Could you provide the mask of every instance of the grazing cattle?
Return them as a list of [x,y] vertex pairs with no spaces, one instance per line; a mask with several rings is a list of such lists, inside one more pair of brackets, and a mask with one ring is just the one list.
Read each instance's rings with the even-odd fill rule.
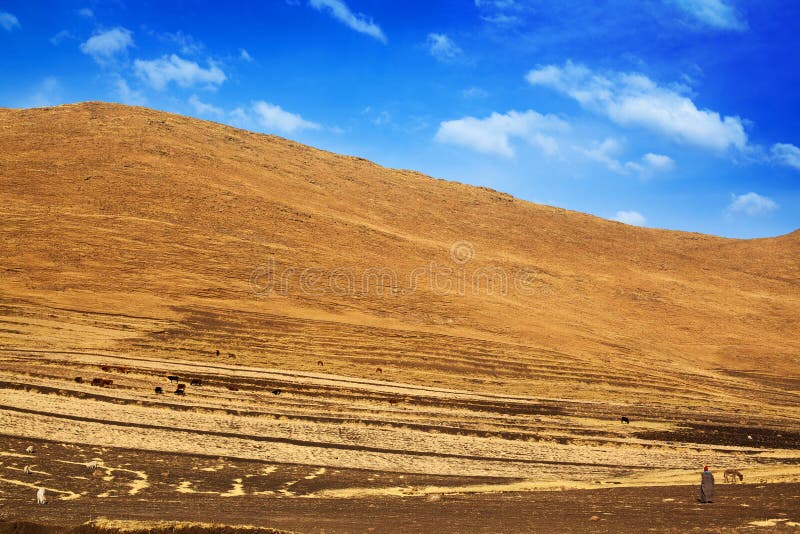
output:
[[239,388],[234,386],[227,386],[227,389],[231,391],[239,391]]
[[735,469],[728,469],[724,471],[724,481],[727,483],[736,483],[736,478],[738,477],[740,482],[743,481],[743,474],[739,471]]
[[114,381],[110,379],[106,379],[104,380],[103,381],[103,386],[112,386],[114,382]]
[[176,389],[175,392],[175,394],[181,396],[185,396],[185,390],[183,389]]
[[317,366],[321,367],[325,366],[324,365],[323,361],[319,360],[316,362]]
[[190,381],[190,385],[195,386],[201,386],[201,380],[199,379],[193,379]]
[[378,367],[376,370],[376,373],[381,374],[383,373],[382,368]]
[[281,390],[279,389],[274,389],[272,392],[273,395],[277,395],[276,396],[281,394]]
[[622,416],[621,419],[621,423],[625,424],[629,424],[630,422],[629,418],[625,416]]
[[216,352],[216,356],[218,357],[220,356],[220,352],[217,348]]
[[130,371],[129,367],[125,366],[121,366],[115,368],[118,372],[125,373],[129,373]]
[[93,472],[97,470],[99,465],[97,461],[91,461],[86,464],[86,468],[90,471]]
[[101,365],[100,367],[102,371],[106,372],[110,372],[111,371],[111,367],[106,365]]
[[163,394],[163,391],[162,387],[158,386],[154,388],[154,390],[156,394]]
[[179,382],[180,378],[178,376],[170,375],[171,376],[167,376],[168,380],[171,382]]
[[186,388],[186,384],[181,383],[177,385],[177,390],[185,390]]
[[25,465],[23,469],[23,473],[27,475],[30,474],[31,474],[32,471],[31,466],[27,465]]
[[79,376],[77,377],[75,377],[74,381],[77,383],[83,383],[83,378]]
[[29,454],[33,454],[35,451],[35,450],[34,446],[30,445],[32,446],[28,446],[25,450],[25,452]]
[[47,501],[45,495],[45,488],[41,487],[40,487],[37,492],[36,497],[37,504],[42,505],[46,503]]
[[228,353],[228,357],[234,359],[236,359],[236,355],[232,353]]

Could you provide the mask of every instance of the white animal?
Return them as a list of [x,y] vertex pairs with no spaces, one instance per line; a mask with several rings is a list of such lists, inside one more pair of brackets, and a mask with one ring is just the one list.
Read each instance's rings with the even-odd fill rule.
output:
[[30,445],[32,446],[28,446],[25,450],[26,453],[31,454],[35,452],[35,450],[34,446]]
[[45,504],[47,501],[45,495],[45,488],[41,487],[42,488],[39,488],[36,495],[37,503],[38,504]]
[[27,465],[25,465],[23,469],[23,473],[27,475],[30,474],[31,474],[31,466]]
[[96,461],[92,461],[88,463],[87,462],[86,466],[88,470],[93,471],[97,470],[98,466],[98,462]]

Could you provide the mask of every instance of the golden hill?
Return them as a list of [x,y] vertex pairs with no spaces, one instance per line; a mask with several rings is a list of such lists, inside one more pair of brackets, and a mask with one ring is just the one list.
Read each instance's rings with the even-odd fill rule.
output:
[[633,227],[570,211],[529,203],[492,190],[438,180],[410,171],[387,169],[362,159],[337,155],[271,136],[148,109],[96,103],[27,110],[0,110],[1,254],[4,259],[0,284],[0,344],[4,349],[125,354],[142,357],[233,362],[240,365],[307,371],[492,393],[627,402],[659,402],[692,407],[708,399],[735,411],[761,402],[764,410],[798,418],[787,397],[800,381],[800,233],[769,239],[735,240],[697,234]]

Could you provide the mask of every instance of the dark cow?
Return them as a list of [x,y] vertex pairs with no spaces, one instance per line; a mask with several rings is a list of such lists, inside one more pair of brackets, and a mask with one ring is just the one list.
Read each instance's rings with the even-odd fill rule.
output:
[[198,379],[194,378],[196,379],[191,379],[190,384],[190,385],[195,386],[201,386],[202,384],[200,379]]
[[321,367],[325,366],[324,365],[323,361],[319,360],[316,362],[317,366]]
[[220,356],[220,352],[217,348],[216,352],[216,356],[218,357]]
[[228,353],[228,357],[234,359],[236,359],[236,355],[232,353]]
[[227,389],[231,391],[239,391],[239,388],[234,386],[227,386]]
[[186,384],[180,383],[177,386],[177,390],[185,390],[186,388]]
[[167,376],[168,380],[171,382],[179,382],[180,378],[178,376],[170,375],[171,376]]
[[272,392],[272,394],[277,396],[281,394],[281,390],[279,389],[274,389]]
[[621,419],[621,423],[625,424],[629,424],[630,422],[629,418],[625,416],[622,416]]
[[176,389],[175,392],[176,395],[184,396],[185,394],[185,390],[183,389]]
[[100,365],[101,370],[105,372],[109,372],[111,371],[111,367],[106,365],[102,365],[101,367]]
[[378,367],[377,369],[376,367],[376,373],[378,374],[382,374],[382,368]]
[[158,386],[157,388],[156,386],[154,390],[156,394],[163,394],[163,390],[162,387]]
[[83,378],[79,376],[77,377],[75,377],[74,381],[77,383],[83,383]]
[[92,386],[103,387],[109,386],[113,385],[113,380],[109,380],[101,378],[94,378],[91,383]]

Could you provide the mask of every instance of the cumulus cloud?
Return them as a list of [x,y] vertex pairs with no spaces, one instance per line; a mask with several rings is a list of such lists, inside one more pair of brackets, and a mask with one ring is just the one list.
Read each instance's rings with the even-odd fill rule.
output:
[[321,130],[321,125],[305,119],[300,115],[286,111],[277,105],[262,101],[256,101],[248,108],[237,107],[230,114],[232,124],[241,127],[257,127],[267,131],[289,134],[302,130]]
[[356,31],[372,37],[380,41],[385,44],[387,39],[380,27],[370,18],[362,14],[353,13],[343,0],[310,0],[309,5],[320,11],[327,10],[335,18],[347,26]]
[[732,195],[732,200],[727,209],[728,214],[735,214],[742,213],[749,216],[755,216],[769,213],[779,208],[778,204],[771,199],[752,192],[741,195]]
[[643,179],[651,178],[655,174],[661,172],[666,172],[670,171],[675,167],[675,163],[673,159],[665,155],[651,153],[647,153],[638,161],[630,161],[625,163],[623,167],[625,171],[631,172]]
[[530,6],[521,2],[513,0],[475,0],[475,4],[481,13],[481,19],[490,24],[502,28],[507,29],[522,25],[524,21],[520,15],[525,11],[530,9]]
[[428,34],[426,43],[432,56],[439,61],[446,62],[450,62],[455,60],[461,56],[464,52],[445,34],[430,33]]
[[470,117],[442,122],[434,138],[438,142],[463,146],[479,152],[510,157],[515,155],[510,143],[512,137],[520,138],[541,149],[545,154],[554,155],[559,151],[558,141],[549,134],[567,131],[569,124],[552,114],[544,115],[532,110],[522,112],[512,111],[505,114],[492,113],[489,117],[481,119]]
[[26,99],[21,103],[23,107],[48,107],[58,105],[63,103],[63,91],[61,83],[58,78],[50,76],[45,78],[31,90]]
[[748,140],[742,119],[734,116],[721,116],[718,112],[698,108],[691,99],[671,88],[660,86],[642,74],[614,72],[604,74],[595,72],[584,66],[567,61],[563,67],[552,65],[544,66],[531,70],[525,78],[531,85],[548,87],[574,99],[583,107],[606,116],[614,122],[623,126],[638,126],[663,134],[685,143],[722,152],[730,148],[743,149],[747,146]]
[[201,54],[205,48],[204,44],[191,35],[179,30],[179,31],[172,33],[169,32],[157,35],[160,40],[170,43],[178,47],[179,52],[184,55],[189,55],[189,56]]
[[648,178],[657,172],[665,172],[674,168],[674,160],[666,155],[647,153],[638,161],[621,162],[617,157],[623,148],[622,142],[613,138],[607,138],[589,148],[576,146],[574,149],[586,157],[603,165],[613,172],[621,174],[634,174],[642,178]]
[[781,164],[786,165],[800,171],[800,148],[792,144],[776,143],[771,147],[771,155],[774,161]]
[[126,80],[121,77],[117,77],[114,81],[114,88],[119,99],[122,103],[130,105],[137,105],[142,106],[147,104],[147,99],[141,92],[134,90],[129,86]]
[[613,220],[624,223],[629,225],[638,226],[643,226],[646,222],[646,218],[640,213],[636,211],[618,211],[615,216]]
[[476,87],[470,87],[463,90],[461,95],[466,98],[484,98],[488,96],[488,92],[480,88]]
[[197,114],[205,116],[223,117],[225,113],[223,109],[201,101],[196,95],[192,95],[188,100],[189,105],[190,104]]
[[16,28],[21,28],[20,24],[16,16],[10,13],[6,12],[0,11],[0,27],[7,31],[11,31]]
[[76,38],[72,33],[67,30],[61,30],[50,38],[49,40],[52,45],[57,46],[63,42],[67,40],[76,39]]
[[158,59],[146,61],[138,59],[134,61],[134,70],[137,75],[155,89],[162,89],[172,82],[183,88],[191,87],[200,84],[204,84],[210,87],[216,86],[222,83],[227,79],[225,73],[211,61],[208,68],[203,68],[196,62],[184,59],[179,56],[173,54],[163,56]]
[[254,60],[252,56],[248,53],[248,51],[244,49],[240,49],[240,53],[239,55],[240,59],[241,59],[246,62],[251,62]]
[[81,51],[90,56],[99,63],[103,63],[108,61],[118,54],[123,52],[134,44],[131,31],[122,27],[118,27],[96,34],[80,45]]
[[94,12],[89,8],[83,8],[78,10],[78,14],[81,16],[88,18],[93,18],[94,16]]
[[670,3],[675,5],[703,25],[716,29],[725,30],[743,31],[747,29],[747,25],[733,6],[729,5],[725,0],[668,0]]

